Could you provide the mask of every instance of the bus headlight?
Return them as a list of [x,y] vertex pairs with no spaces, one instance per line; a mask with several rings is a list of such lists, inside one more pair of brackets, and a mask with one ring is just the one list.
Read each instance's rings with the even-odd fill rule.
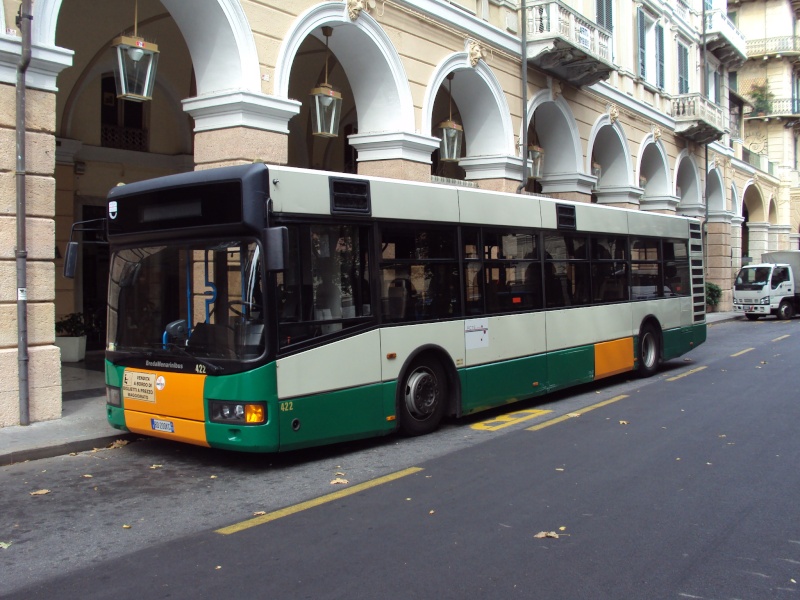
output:
[[210,419],[212,422],[246,424],[263,424],[266,420],[266,405],[259,403],[229,402],[220,401],[211,401],[210,406]]
[[106,386],[107,404],[118,407],[121,407],[121,388],[112,386]]

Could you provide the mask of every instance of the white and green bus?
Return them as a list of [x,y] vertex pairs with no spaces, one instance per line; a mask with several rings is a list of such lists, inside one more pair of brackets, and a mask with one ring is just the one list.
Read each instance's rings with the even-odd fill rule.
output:
[[108,196],[107,232],[111,253],[106,352],[107,412],[109,422],[118,429],[200,445],[244,451],[273,452],[399,432],[415,436],[435,430],[446,416],[459,416],[629,371],[651,376],[662,361],[680,356],[706,340],[701,224],[691,219],[534,196],[254,164],[186,173],[117,187]]

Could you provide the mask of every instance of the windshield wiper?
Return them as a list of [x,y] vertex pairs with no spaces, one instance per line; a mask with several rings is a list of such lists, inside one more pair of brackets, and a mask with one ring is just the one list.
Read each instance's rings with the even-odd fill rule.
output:
[[164,348],[177,350],[180,354],[198,362],[207,368],[211,373],[215,374],[224,371],[222,367],[201,358],[193,355],[183,347],[172,342],[167,342],[164,346]]

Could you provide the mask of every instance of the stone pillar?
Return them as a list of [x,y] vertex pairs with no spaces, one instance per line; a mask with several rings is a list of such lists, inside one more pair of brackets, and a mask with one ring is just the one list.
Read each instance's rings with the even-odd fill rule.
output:
[[732,264],[730,239],[731,241],[731,230],[730,215],[727,213],[709,214],[706,232],[706,279],[716,284],[722,289],[722,298],[718,310],[727,311],[732,309]]
[[495,155],[493,156],[469,156],[459,160],[459,166],[465,170],[467,180],[476,182],[481,189],[515,193],[522,180],[523,166],[523,160],[517,156],[505,155]]
[[[54,314],[55,182],[55,92],[30,89],[26,90],[26,208],[27,292],[29,417],[31,422],[61,418],[60,352],[54,345]],[[19,391],[16,264],[15,256],[16,236],[16,86],[0,84],[0,147],[6,151],[0,154],[0,427],[19,424]]]
[[201,169],[262,161],[273,164],[286,164],[288,160],[288,121],[300,111],[300,102],[241,90],[233,90],[183,100],[183,108],[195,119],[195,157],[196,169]]
[[597,199],[598,204],[623,208],[627,208],[636,210],[640,208],[640,200],[643,189],[633,186],[604,186],[594,190],[594,194]]
[[761,254],[768,251],[769,233],[769,223],[763,222],[748,222],[747,225],[749,236],[749,247],[746,254],[752,259],[753,264],[761,262]]
[[406,132],[382,132],[380,133],[361,133],[348,136],[348,143],[358,151],[358,173],[363,175],[384,177],[412,181],[431,182],[431,155],[439,146],[439,139]]
[[791,249],[790,243],[791,231],[791,225],[787,224],[783,224],[779,225],[772,225],[770,228],[770,236],[775,235],[775,249],[781,251]]
[[741,262],[742,252],[742,225],[744,218],[735,216],[731,218],[731,239],[732,275],[733,278],[742,266]]

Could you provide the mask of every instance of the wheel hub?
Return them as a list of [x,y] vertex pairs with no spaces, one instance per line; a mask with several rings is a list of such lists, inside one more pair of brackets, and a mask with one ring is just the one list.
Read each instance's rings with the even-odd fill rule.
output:
[[438,399],[438,384],[435,375],[426,369],[421,369],[413,373],[409,378],[405,392],[405,401],[409,412],[416,417],[426,417],[433,413]]

